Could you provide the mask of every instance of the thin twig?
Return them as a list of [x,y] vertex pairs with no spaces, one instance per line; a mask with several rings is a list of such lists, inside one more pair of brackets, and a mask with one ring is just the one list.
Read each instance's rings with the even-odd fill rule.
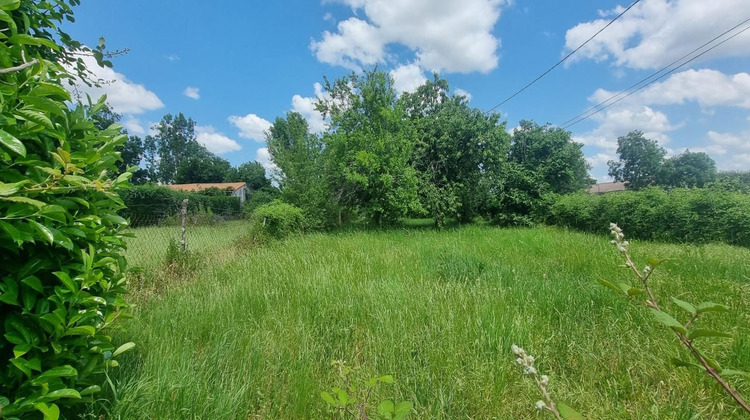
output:
[[5,74],[18,71],[21,71],[25,69],[33,66],[39,63],[38,59],[34,59],[14,67],[4,68],[0,69],[0,74]]

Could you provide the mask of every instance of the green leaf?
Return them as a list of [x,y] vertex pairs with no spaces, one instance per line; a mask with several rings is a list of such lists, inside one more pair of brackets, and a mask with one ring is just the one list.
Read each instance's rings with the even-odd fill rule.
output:
[[50,119],[47,116],[40,112],[26,109],[20,109],[15,112],[15,115],[20,117],[26,120],[31,121],[48,129],[53,130],[55,129],[54,125]]
[[711,302],[703,302],[698,305],[696,309],[697,309],[697,313],[714,312],[725,312],[729,310],[727,306]]
[[51,379],[63,377],[74,377],[78,375],[78,373],[76,369],[69,365],[63,365],[48,370],[41,374],[30,382],[35,385],[40,385],[46,383]]
[[675,319],[670,315],[665,312],[650,308],[652,314],[655,320],[684,335],[687,331],[682,324],[681,324]]
[[381,382],[390,384],[394,382],[394,379],[392,375],[385,375],[378,378],[378,381]]
[[597,278],[597,282],[600,284],[613,290],[620,294],[622,293],[622,291],[619,287],[612,283],[606,280],[599,278]]
[[321,394],[322,399],[327,403],[332,406],[337,406],[336,402],[332,395],[328,392],[324,391]]
[[60,411],[57,405],[53,404],[46,405],[48,404],[41,402],[36,404],[33,406],[43,414],[43,420],[59,420]]
[[563,420],[584,420],[583,416],[575,410],[569,406],[563,403],[557,403],[557,408]]
[[671,361],[674,366],[679,367],[695,367],[703,370],[703,366],[702,366],[698,364],[697,363],[684,361],[680,359],[675,358],[671,358]]
[[33,344],[19,344],[14,347],[13,352],[15,359],[24,355],[33,348]]
[[396,405],[395,412],[394,420],[402,420],[407,418],[412,411],[413,405],[410,401],[403,401]]
[[689,303],[676,298],[672,297],[672,301],[678,306],[687,312],[694,316],[696,315],[696,307]]
[[648,258],[647,259],[647,263],[652,269],[652,270],[660,265],[666,261],[664,260],[657,259],[650,257]]
[[12,202],[28,204],[32,205],[40,209],[47,205],[46,203],[26,197],[20,196],[11,196],[9,197],[0,197],[1,200]]
[[115,357],[134,348],[136,346],[134,342],[129,342],[124,344],[119,347],[113,352],[112,357]]
[[392,419],[395,409],[395,405],[392,401],[388,400],[384,400],[379,403],[377,408],[377,412],[382,416],[387,419]]
[[50,229],[43,225],[33,220],[28,220],[29,224],[41,235],[41,238],[52,244],[54,240],[54,236]]
[[66,389],[61,389],[53,391],[45,395],[42,399],[47,402],[52,401],[62,398],[82,399],[80,393],[74,389],[64,388]]
[[85,396],[95,394],[100,392],[101,390],[100,386],[96,385],[91,385],[80,392],[81,397]]
[[0,220],[0,228],[6,232],[10,237],[17,245],[21,245],[23,242],[23,240],[20,233],[15,227],[8,223]]
[[21,187],[31,181],[26,180],[10,184],[0,182],[0,196],[9,196],[19,191]]
[[57,51],[60,47],[53,42],[49,40],[41,38],[37,38],[30,35],[24,34],[16,34],[18,35],[11,36],[8,41],[14,44],[34,45],[39,46],[43,45]]
[[95,328],[91,326],[79,326],[68,329],[62,336],[93,336],[96,332]]
[[53,272],[53,273],[69,290],[73,292],[77,292],[78,288],[76,282],[70,278],[68,274],[64,272]]
[[690,331],[687,339],[693,340],[698,338],[707,337],[713,337],[732,338],[732,335],[727,333],[722,332],[708,329],[697,329]]
[[40,293],[44,292],[42,283],[41,282],[39,278],[35,276],[29,276],[20,281],[22,282],[21,283]]
[[3,10],[10,11],[18,9],[20,6],[20,0],[0,0],[0,9]]
[[0,130],[0,145],[6,148],[12,152],[18,155],[25,157],[26,155],[26,149],[22,142],[12,135],[1,129]]

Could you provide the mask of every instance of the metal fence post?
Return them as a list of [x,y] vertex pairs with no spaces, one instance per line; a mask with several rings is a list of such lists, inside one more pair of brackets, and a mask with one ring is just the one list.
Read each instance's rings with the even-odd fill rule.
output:
[[187,211],[188,199],[184,199],[182,203],[181,212],[181,251],[184,253],[186,250],[186,227]]

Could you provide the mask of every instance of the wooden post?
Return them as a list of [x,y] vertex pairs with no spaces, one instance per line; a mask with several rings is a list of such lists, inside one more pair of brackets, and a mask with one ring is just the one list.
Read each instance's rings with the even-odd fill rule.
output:
[[184,199],[182,203],[181,212],[181,251],[184,253],[186,250],[186,227],[187,211],[188,199]]

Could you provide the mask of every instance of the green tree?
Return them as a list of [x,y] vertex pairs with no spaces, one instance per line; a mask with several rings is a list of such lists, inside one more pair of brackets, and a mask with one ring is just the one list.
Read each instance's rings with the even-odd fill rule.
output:
[[688,150],[677,156],[666,159],[659,173],[658,181],[658,185],[670,188],[677,187],[686,187],[688,188],[697,187],[701,188],[717,179],[717,170],[715,162],[706,153],[700,152],[691,152]]
[[549,125],[541,126],[532,121],[522,120],[518,128],[514,129],[509,154],[509,161],[518,164],[527,171],[536,173],[538,181],[546,183],[548,190],[560,194],[569,193],[582,190],[595,182],[588,174],[589,167],[585,160],[582,150],[582,145],[573,141],[570,136],[570,132]]
[[250,190],[255,191],[265,188],[271,187],[271,182],[266,176],[265,168],[257,160],[252,162],[246,162],[236,167],[233,167],[228,170],[224,180],[226,182],[245,182]]
[[620,160],[608,162],[609,173],[616,181],[625,182],[628,189],[638,190],[648,186],[657,184],[659,174],[662,168],[666,151],[654,140],[646,139],[641,131],[632,131],[625,136],[619,137],[617,152]]
[[174,183],[178,169],[183,162],[191,157],[203,157],[204,147],[197,142],[195,131],[196,122],[180,113],[175,116],[167,113],[154,128],[157,133],[153,136],[148,136],[145,141],[147,150],[150,154],[148,160],[150,164],[151,173],[156,176],[155,180],[168,184]]
[[333,215],[336,211],[335,206],[331,203],[328,184],[326,179],[322,140],[317,136],[309,132],[308,125],[303,116],[295,112],[290,112],[285,117],[277,117],[267,135],[267,143],[272,161],[278,168],[277,180],[281,191],[283,200],[304,210],[307,220],[313,225],[319,227],[330,225],[334,219]]
[[208,151],[202,145],[193,155],[184,157],[178,162],[177,170],[174,178],[174,182],[179,184],[196,183],[223,183],[232,168],[228,161]]
[[486,194],[483,190],[488,183],[482,180],[496,176],[507,152],[509,138],[504,123],[500,124],[498,114],[486,115],[478,109],[471,109],[464,97],[448,96],[448,82],[434,74],[434,79],[425,83],[412,93],[404,93],[399,101],[414,125],[417,135],[412,161],[419,178],[419,194],[421,202],[439,227],[447,217],[456,217],[467,223],[477,214]]
[[323,136],[324,150],[333,199],[343,208],[360,215],[376,225],[393,222],[419,207],[416,172],[410,164],[416,133],[398,101],[390,74],[374,70],[360,75],[352,74],[337,80],[333,84],[326,80],[325,87],[330,99],[320,103],[318,108],[331,120],[330,131]]

